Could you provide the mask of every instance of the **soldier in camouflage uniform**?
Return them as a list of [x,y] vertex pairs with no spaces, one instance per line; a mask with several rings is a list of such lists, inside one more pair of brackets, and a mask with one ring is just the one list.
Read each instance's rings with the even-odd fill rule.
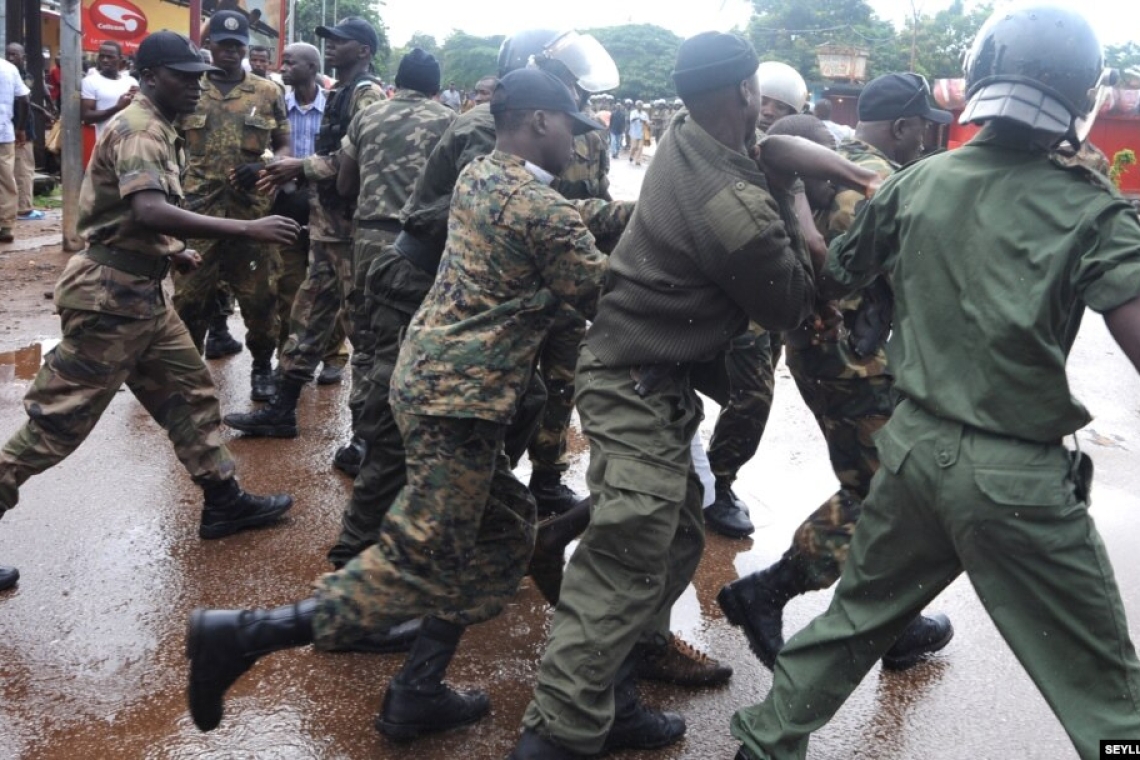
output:
[[[356,273],[354,319],[369,328],[358,331],[353,357],[353,388],[349,403],[353,421],[354,439],[347,449],[354,454],[358,473],[351,498],[344,512],[342,534],[328,556],[336,564],[343,564],[376,539],[384,513],[402,484],[403,457],[369,460],[369,468],[359,471],[366,447],[384,436],[393,439],[380,447],[403,448],[391,414],[386,412],[390,382],[401,330],[407,326],[408,314],[384,298],[376,298],[364,285],[372,264],[391,244],[400,230],[399,216],[429,155],[457,114],[433,99],[440,87],[440,66],[433,56],[416,47],[401,60],[395,81],[397,89],[390,100],[374,104],[354,118],[343,143],[338,188],[344,196],[357,199],[354,250]],[[338,452],[337,462],[343,465],[349,459]],[[371,407],[378,402],[386,409],[382,413]],[[376,353],[383,359],[374,367],[373,358]]]
[[[787,363],[803,398],[819,423],[840,488],[796,530],[792,545],[775,565],[725,586],[717,597],[731,624],[742,626],[757,656],[770,668],[782,646],[782,608],[792,596],[834,585],[846,561],[848,547],[879,460],[872,436],[887,423],[894,405],[885,349],[891,318],[891,297],[889,285],[882,278],[863,290],[829,306],[827,318],[817,315],[798,331],[789,334]],[[890,74],[874,80],[862,91],[858,105],[860,118],[854,139],[843,140],[837,151],[848,160],[878,173],[884,179],[921,154],[927,120],[946,124],[950,114],[929,108],[921,79],[912,74]],[[899,669],[913,666],[928,654],[946,645],[952,632],[944,616],[917,617],[883,658],[884,666]],[[850,189],[834,193],[827,210],[817,215],[817,226],[829,242],[849,229],[865,195]],[[803,135],[827,145],[833,138],[815,117],[793,116],[785,119],[816,127],[814,133]],[[811,327],[826,322],[830,325],[822,331]]]
[[607,267],[607,257],[596,248],[590,230],[612,232],[625,226],[633,206],[597,200],[569,202],[547,185],[568,161],[574,134],[597,126],[581,115],[568,89],[554,76],[536,69],[523,69],[504,76],[493,95],[497,137],[495,152],[472,161],[462,172],[452,197],[450,233],[436,280],[411,324],[392,379],[392,401],[407,450],[407,481],[385,522],[379,541],[338,572],[320,578],[314,598],[270,612],[196,610],[190,622],[190,710],[198,728],[211,731],[221,719],[224,691],[263,653],[311,642],[322,650],[420,615],[429,614],[401,672],[391,680],[376,727],[389,737],[405,739],[474,722],[489,712],[489,698],[482,692],[455,693],[441,681],[466,626],[492,618],[515,593],[534,540],[535,505],[515,478],[504,450],[507,429],[528,383],[537,352],[562,301],[592,313]]
[[[354,116],[384,98],[378,79],[371,72],[371,61],[380,43],[376,31],[367,21],[358,17],[347,17],[334,27],[317,27],[317,35],[326,39],[326,62],[337,70],[338,81],[328,97],[317,141],[317,153],[304,159],[285,159],[266,166],[259,186],[266,189],[282,186],[304,175],[310,187],[310,260],[306,279],[294,300],[288,341],[279,361],[278,391],[269,405],[255,412],[225,415],[225,424],[252,436],[293,437],[297,435],[296,408],[302,385],[311,380],[346,305],[350,303],[354,281],[352,263],[352,203],[339,196],[336,189],[341,143]],[[356,345],[355,333],[361,326],[349,322],[350,342]]]
[[[290,154],[290,129],[281,92],[276,84],[244,72],[241,65],[249,38],[247,17],[234,11],[222,11],[212,15],[209,26],[211,56],[223,73],[204,77],[202,98],[196,111],[182,118],[180,127],[185,136],[189,161],[185,185],[188,209],[211,216],[242,220],[259,219],[268,213],[272,198],[256,192],[253,185],[268,150],[280,156]],[[246,341],[253,358],[251,398],[265,401],[273,395],[272,362],[278,327],[276,308],[279,257],[275,248],[240,240],[191,240],[189,245],[202,255],[203,265],[192,272],[175,275],[174,305],[200,351],[217,308],[218,281],[227,283],[241,307],[241,313],[247,329]]]
[[50,352],[24,398],[29,420],[0,450],[0,515],[17,505],[19,485],[64,459],[83,442],[124,383],[170,438],[176,454],[205,497],[199,536],[213,539],[278,520],[293,503],[289,496],[257,497],[242,491],[235,480],[235,462],[221,440],[218,402],[209,373],[183,322],[167,306],[161,283],[169,267],[192,269],[201,259],[176,237],[245,237],[265,243],[286,243],[297,237],[298,224],[277,216],[249,222],[198,215],[181,209],[184,158],[174,121],[179,114],[194,112],[202,86],[199,74],[212,70],[187,39],[171,32],[159,32],[144,39],[135,58],[141,74],[141,93],[108,124],[96,146],[83,181],[79,204],[79,228],[89,246],[70,259],[56,287],[55,298],[63,329],[63,340]]

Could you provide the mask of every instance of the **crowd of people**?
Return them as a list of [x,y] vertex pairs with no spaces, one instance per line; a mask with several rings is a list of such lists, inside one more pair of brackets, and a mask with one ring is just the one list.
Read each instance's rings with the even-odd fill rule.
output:
[[[501,613],[528,573],[554,608],[549,638],[512,760],[560,760],[668,746],[685,736],[685,718],[644,704],[636,683],[649,678],[694,688],[727,681],[733,671],[670,632],[670,612],[701,561],[706,528],[739,538],[755,530],[732,484],[763,436],[781,354],[825,437],[839,489],[803,522],[777,564],[724,586],[716,601],[775,679],[767,699],[732,716],[739,760],[803,759],[810,734],[828,721],[872,666],[915,668],[953,638],[949,619],[922,610],[963,571],[1083,758],[1098,758],[1101,739],[1140,739],[1140,671],[1110,563],[1087,512],[1092,463],[1061,443],[1090,419],[1065,382],[1065,361],[1086,306],[1103,314],[1113,336],[1140,370],[1140,217],[1097,170],[1079,158],[1103,77],[1103,53],[1087,22],[1076,12],[1043,5],[1000,12],[983,26],[965,62],[970,97],[962,120],[984,125],[978,138],[956,151],[926,155],[927,125],[949,123],[920,75],[904,71],[877,77],[861,90],[855,129],[838,132],[791,66],[763,62],[743,37],[710,31],[683,41],[672,69],[677,102],[620,102],[602,95],[620,83],[614,59],[590,35],[534,29],[508,36],[473,108],[441,84],[440,62],[419,48],[404,55],[389,93],[372,71],[377,30],[356,16],[317,29],[337,81],[324,91],[317,48],[299,42],[284,49],[280,85],[253,70],[247,17],[218,10],[205,31],[209,57],[172,31],[149,34],[136,53],[137,85],[119,81],[116,48],[105,44],[83,118],[103,125],[80,195],[80,227],[88,247],[70,260],[54,292],[63,333],[26,394],[27,422],[0,451],[0,516],[17,504],[20,485],[76,450],[124,383],[165,431],[203,498],[200,537],[210,540],[278,522],[293,505],[289,495],[256,496],[240,488],[221,426],[255,437],[297,437],[297,402],[312,377],[351,344],[351,428],[333,463],[356,478],[323,574],[310,594],[278,609],[194,610],[188,626],[189,713],[203,732],[221,724],[226,692],[259,658],[289,647],[407,654],[386,690],[375,728],[396,741],[473,724],[491,710],[485,692],[453,690],[443,679],[467,629]],[[243,350],[225,330],[225,309],[232,298],[245,321],[253,411],[222,414],[204,357]],[[612,200],[607,170],[626,148],[635,166],[650,139],[657,145],[637,202]],[[782,610],[791,597],[838,583],[829,610],[785,643]],[[564,484],[569,420],[575,407],[589,447],[588,497]],[[722,406],[707,454],[709,483],[699,477],[701,394]],[[524,455],[533,467],[528,485],[513,474]],[[17,570],[0,567],[0,590],[18,582]],[[174,294],[168,309],[162,282],[172,269]]]

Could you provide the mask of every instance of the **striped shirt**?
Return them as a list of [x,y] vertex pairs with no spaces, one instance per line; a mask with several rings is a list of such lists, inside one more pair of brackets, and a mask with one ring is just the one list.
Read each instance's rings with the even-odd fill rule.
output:
[[315,143],[322,119],[326,101],[325,91],[318,87],[316,96],[313,102],[307,106],[302,106],[297,103],[294,89],[289,89],[285,96],[287,115],[292,131],[292,155],[296,158],[304,158],[315,153]]

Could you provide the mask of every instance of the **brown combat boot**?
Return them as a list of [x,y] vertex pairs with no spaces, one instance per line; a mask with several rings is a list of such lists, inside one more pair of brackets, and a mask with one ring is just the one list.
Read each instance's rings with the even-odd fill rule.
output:
[[703,687],[720,685],[727,682],[733,674],[732,668],[707,655],[675,634],[671,634],[666,642],[654,645],[640,644],[642,655],[635,673],[639,679],[658,681],[686,687]]

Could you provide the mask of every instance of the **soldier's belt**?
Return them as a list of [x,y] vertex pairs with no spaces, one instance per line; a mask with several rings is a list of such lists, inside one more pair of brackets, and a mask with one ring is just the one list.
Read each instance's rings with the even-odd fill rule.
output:
[[441,253],[435,251],[429,246],[420,240],[405,232],[400,232],[393,245],[397,252],[411,262],[426,272],[433,275],[438,271]]
[[360,219],[355,222],[359,228],[365,229],[378,230],[395,234],[399,234],[402,230],[402,224],[396,219],[370,220]]
[[169,256],[157,256],[126,250],[97,243],[91,243],[86,251],[86,255],[93,260],[103,265],[137,276],[161,281],[166,275],[170,268]]

